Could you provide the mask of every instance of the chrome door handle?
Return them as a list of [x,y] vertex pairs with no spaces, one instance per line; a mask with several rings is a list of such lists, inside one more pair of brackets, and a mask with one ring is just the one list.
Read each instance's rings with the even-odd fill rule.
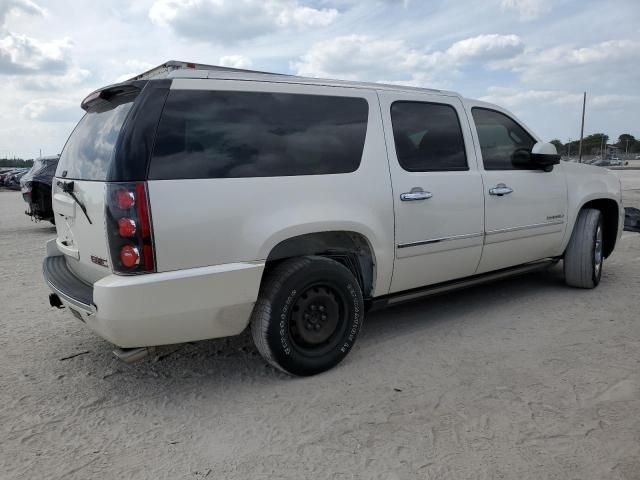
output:
[[507,186],[503,183],[499,183],[496,187],[489,189],[489,193],[492,195],[499,196],[503,196],[509,194],[513,192],[513,189]]
[[412,201],[425,200],[430,198],[433,196],[432,193],[425,191],[413,189],[411,192],[402,193],[400,196],[401,201]]

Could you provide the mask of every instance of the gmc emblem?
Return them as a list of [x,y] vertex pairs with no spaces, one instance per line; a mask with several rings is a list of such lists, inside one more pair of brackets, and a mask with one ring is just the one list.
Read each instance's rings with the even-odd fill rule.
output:
[[93,255],[90,256],[92,262],[96,264],[104,267],[108,267],[108,265],[107,260]]

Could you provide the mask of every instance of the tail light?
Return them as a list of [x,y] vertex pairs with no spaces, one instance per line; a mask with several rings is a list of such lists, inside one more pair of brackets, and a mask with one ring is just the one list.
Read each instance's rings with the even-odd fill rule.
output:
[[136,274],[152,272],[156,271],[151,219],[149,205],[147,187],[145,182],[136,182],[134,183],[109,183],[107,187],[106,209],[107,231],[112,266],[115,273],[124,274]]

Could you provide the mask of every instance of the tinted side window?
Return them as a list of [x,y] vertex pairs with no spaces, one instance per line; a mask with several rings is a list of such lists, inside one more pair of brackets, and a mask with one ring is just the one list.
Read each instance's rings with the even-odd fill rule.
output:
[[539,168],[529,163],[529,154],[535,141],[524,129],[508,116],[496,111],[480,108],[473,108],[472,113],[479,138],[484,166],[486,170],[535,169]]
[[368,102],[361,98],[254,92],[173,90],[169,93],[159,125],[149,175],[149,179],[258,177],[329,174],[354,172],[359,167],[364,147],[368,117]]
[[392,103],[391,114],[395,146],[398,160],[403,169],[410,171],[437,171],[464,170],[468,169],[464,143],[461,127],[456,111],[451,105],[403,101]]

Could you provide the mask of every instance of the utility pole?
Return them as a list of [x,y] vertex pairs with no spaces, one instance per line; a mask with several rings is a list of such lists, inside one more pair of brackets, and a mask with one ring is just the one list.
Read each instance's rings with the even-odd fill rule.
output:
[[567,154],[568,159],[570,159],[571,139],[570,137],[569,140],[567,148],[568,149]]
[[579,155],[578,153],[579,159],[579,163],[582,163],[582,148],[583,144],[584,128],[585,115],[586,101],[586,92],[585,90],[583,97],[582,121],[581,124],[581,131],[579,147]]

